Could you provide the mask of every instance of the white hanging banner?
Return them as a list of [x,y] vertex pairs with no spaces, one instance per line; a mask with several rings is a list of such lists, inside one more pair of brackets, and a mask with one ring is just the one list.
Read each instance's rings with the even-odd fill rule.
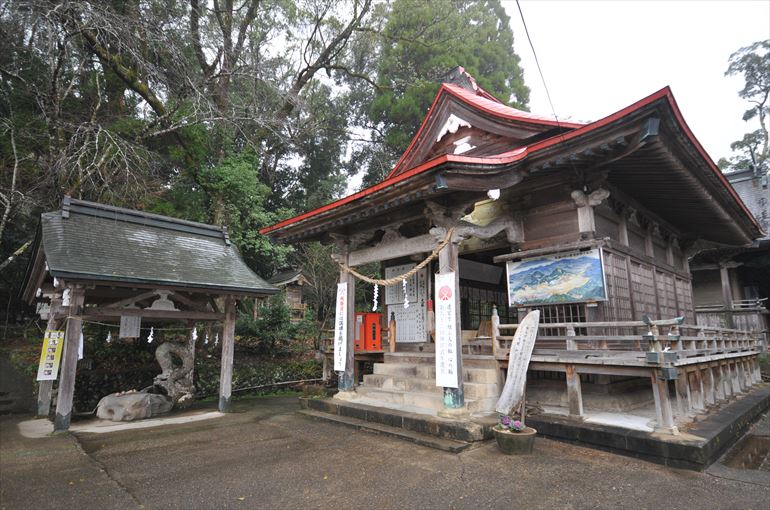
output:
[[337,290],[335,320],[334,355],[334,371],[345,371],[347,358],[347,324],[348,320],[347,313],[347,299],[348,295],[347,282],[337,284]]
[[455,272],[435,275],[435,336],[436,386],[458,388],[458,376],[457,372],[458,364],[456,345],[457,338],[456,321],[457,323]]
[[81,329],[79,336],[78,353],[78,360],[82,360],[84,357],[84,339],[82,330],[82,326]]

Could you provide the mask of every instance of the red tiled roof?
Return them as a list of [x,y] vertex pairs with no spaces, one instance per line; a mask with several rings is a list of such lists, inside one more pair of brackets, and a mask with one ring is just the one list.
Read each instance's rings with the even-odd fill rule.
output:
[[443,83],[439,94],[444,90],[465,102],[474,106],[480,110],[492,115],[505,119],[551,126],[555,127],[576,128],[583,126],[584,124],[578,123],[559,121],[552,117],[542,116],[514,108],[506,105],[493,98],[488,98],[488,93],[480,89],[485,95],[479,95],[461,87],[453,84]]
[[[666,87],[623,109],[597,121],[585,125],[575,124],[567,125],[560,123],[564,127],[578,127],[572,131],[556,135],[528,146],[516,148],[493,156],[475,157],[452,154],[444,154],[397,175],[391,177],[392,173],[381,182],[366,189],[305,213],[260,230],[260,234],[266,234],[355,201],[448,162],[471,164],[502,165],[522,160],[541,150],[583,135],[613,122],[645,106],[663,98],[667,100],[679,124],[690,141],[710,168],[718,177],[732,196],[761,232],[761,227],[723,175],[694,136],[684,120],[669,87]],[[443,84],[435,101],[444,90],[454,94],[458,88],[464,93],[463,99],[473,100],[475,104],[497,109],[499,114],[511,110],[520,114],[532,115],[480,97],[453,85]],[[557,121],[545,119],[546,121],[555,123]]]

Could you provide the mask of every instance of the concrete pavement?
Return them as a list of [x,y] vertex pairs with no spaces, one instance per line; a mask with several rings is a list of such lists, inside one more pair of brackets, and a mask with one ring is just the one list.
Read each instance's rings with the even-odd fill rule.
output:
[[770,472],[765,483],[749,483],[707,474],[669,468],[600,451],[538,438],[533,456],[513,457],[501,455],[491,441],[456,455],[304,417],[295,412],[299,407],[296,398],[280,397],[235,402],[235,413],[215,419],[177,425],[102,434],[64,435],[39,439],[22,438],[17,429],[18,417],[0,419],[0,509],[89,508],[203,508],[273,508],[280,509],[311,508],[632,508],[765,509],[770,503]]

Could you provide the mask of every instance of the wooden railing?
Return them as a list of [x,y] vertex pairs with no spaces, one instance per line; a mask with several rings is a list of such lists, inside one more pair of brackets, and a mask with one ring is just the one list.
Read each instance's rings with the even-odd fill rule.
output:
[[[565,333],[557,335],[539,335],[535,348],[549,346],[574,351],[585,349],[615,351],[641,351],[660,352],[665,350],[678,351],[709,351],[731,349],[745,350],[758,349],[759,339],[756,332],[742,330],[683,324],[681,318],[674,319],[651,321],[584,322],[540,323],[541,330],[557,330]],[[493,308],[491,338],[493,355],[497,358],[506,359],[510,349],[509,345],[519,324],[500,324],[496,308]],[[636,334],[607,334],[607,330],[629,331]],[[511,332],[507,335],[501,334],[501,331]]]

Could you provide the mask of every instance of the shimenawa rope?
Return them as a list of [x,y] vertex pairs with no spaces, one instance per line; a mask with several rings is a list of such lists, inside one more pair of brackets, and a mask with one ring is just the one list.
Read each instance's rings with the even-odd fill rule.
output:
[[411,277],[423,268],[434,259],[439,253],[450,241],[454,232],[454,227],[448,230],[446,236],[436,248],[434,248],[430,255],[425,259],[409,271],[401,275],[385,279],[376,279],[368,277],[362,274],[342,263],[338,263],[342,270],[351,274],[358,279],[373,285],[390,286],[397,284]]

